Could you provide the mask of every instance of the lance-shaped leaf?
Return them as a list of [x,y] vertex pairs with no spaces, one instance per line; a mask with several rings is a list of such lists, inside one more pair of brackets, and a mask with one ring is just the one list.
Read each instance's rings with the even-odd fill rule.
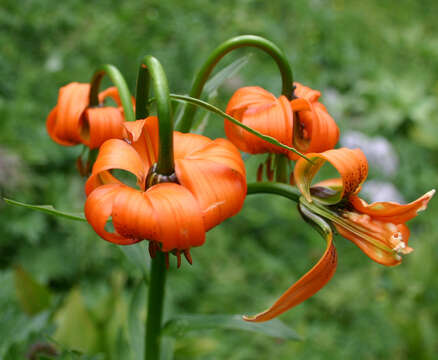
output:
[[36,314],[46,309],[50,306],[51,295],[49,291],[46,287],[39,283],[27,272],[21,267],[17,266],[14,271],[14,279],[17,296],[20,304],[22,308],[27,314],[32,315]]
[[6,202],[11,205],[23,207],[34,210],[57,216],[62,217],[73,220],[87,222],[83,213],[74,213],[63,211],[57,210],[51,205],[32,205],[5,198],[2,199]]
[[333,242],[333,235],[330,226],[321,218],[313,213],[304,206],[299,205],[299,209],[304,219],[312,225],[322,236],[326,240],[327,246],[323,255],[316,265],[300,279],[295,283],[268,309],[254,316],[244,316],[244,320],[252,322],[264,322],[272,319],[304,301],[319,291],[331,278],[336,270],[337,262],[337,254]]
[[263,134],[257,131],[252,128],[245,125],[236,119],[232,117],[218,108],[204,101],[188,96],[181,95],[175,94],[171,94],[171,99],[174,101],[192,104],[212,112],[230,121],[236,125],[244,129],[250,133],[271,144],[278,146],[282,148],[293,152],[299,156],[311,162],[308,157],[301,153],[297,150],[282,143],[273,137]]
[[242,330],[261,334],[280,339],[295,340],[299,340],[300,338],[296,332],[277,319],[267,324],[261,324],[245,322],[240,315],[193,315],[178,315],[166,323],[163,328],[162,333],[164,335],[177,337],[189,332],[194,331],[216,329],[223,329]]

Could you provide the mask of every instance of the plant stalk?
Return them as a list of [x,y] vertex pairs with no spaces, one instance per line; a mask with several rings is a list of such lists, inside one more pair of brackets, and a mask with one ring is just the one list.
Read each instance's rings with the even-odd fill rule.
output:
[[[293,74],[289,63],[286,56],[282,50],[270,41],[261,37],[252,35],[242,35],[230,39],[224,42],[220,45],[212,52],[196,75],[189,96],[195,98],[200,98],[204,86],[217,63],[228,53],[236,49],[243,47],[255,47],[265,52],[271,56],[277,64],[281,74],[282,80],[282,94],[286,96],[291,101],[293,97]],[[196,110],[195,106],[186,105],[182,118],[178,126],[178,130],[184,132],[190,131]]]
[[112,82],[117,88],[123,108],[126,121],[134,121],[135,119],[132,102],[132,96],[127,85],[125,80],[123,76],[118,69],[114,66],[109,64],[105,64],[98,68],[93,75],[90,85],[91,85],[89,97],[89,107],[99,106],[99,101],[98,97],[100,84],[103,77],[106,73],[109,76]]
[[148,296],[147,315],[146,329],[145,350],[145,360],[160,360],[160,341],[165,293],[166,270],[165,263],[165,255],[161,251],[157,251],[156,256],[151,260],[151,265]]
[[142,119],[148,116],[148,102],[150,86],[150,82],[152,82],[152,87],[154,92],[157,105],[157,114],[159,121],[159,146],[157,168],[156,172],[161,175],[172,175],[174,171],[173,131],[174,129],[172,110],[167,79],[163,68],[158,60],[154,56],[147,55],[142,60],[139,71],[137,81],[136,104],[136,119]]

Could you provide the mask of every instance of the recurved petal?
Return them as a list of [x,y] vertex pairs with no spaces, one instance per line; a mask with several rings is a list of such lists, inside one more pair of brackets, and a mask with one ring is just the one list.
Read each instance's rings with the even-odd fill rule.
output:
[[417,216],[419,211],[424,211],[427,207],[428,203],[435,193],[435,190],[433,189],[414,201],[408,204],[404,204],[404,205],[392,202],[375,202],[371,204],[367,204],[364,200],[354,195],[350,197],[349,201],[358,212],[369,215],[375,219],[385,222],[389,222],[397,224],[402,224]]
[[296,87],[294,92],[297,97],[306,99],[310,101],[311,102],[317,102],[319,98],[321,95],[320,91],[314,90],[309,87],[305,86],[300,83],[296,82],[294,82],[295,87]]
[[194,159],[178,159],[176,162],[176,174],[180,184],[189,190],[196,199],[202,212],[206,231],[212,228],[228,218],[238,213],[242,207],[246,194],[246,178],[239,172],[228,166],[210,160]]
[[188,157],[202,149],[206,146],[212,143],[212,140],[205,136],[196,134],[176,132],[175,130],[174,135],[174,155],[175,159],[182,159]]
[[[209,139],[208,143],[204,143],[202,148],[199,147],[194,151],[188,154],[184,157],[185,159],[198,160],[196,159],[208,160],[212,161],[216,163],[224,165],[238,172],[243,176],[246,176],[245,166],[239,151],[231,142],[225,139],[220,138],[213,141]],[[186,138],[194,134],[184,134]]]
[[137,177],[137,182],[140,188],[143,188],[144,183],[148,168],[145,167],[145,165],[139,155],[134,148],[122,140],[116,139],[107,140],[100,148],[98,156],[94,165],[91,176],[87,181],[85,187],[87,196],[99,183],[104,184],[99,178],[100,175],[104,176],[111,175],[106,172],[109,170],[118,169],[130,172]]
[[[287,98],[281,95],[279,99],[265,90],[257,87],[251,87],[239,89],[232,97],[227,107],[227,113],[234,117],[244,124],[264,134],[275,138],[282,143],[291,146],[292,142],[292,138],[293,116],[291,107]],[[241,150],[250,153],[262,153],[266,152],[287,153],[288,151],[271,144],[263,140],[230,122],[225,119],[225,131],[228,138],[234,144]]]
[[122,139],[124,131],[123,125],[124,119],[119,109],[114,107],[97,107],[95,108],[88,108],[85,112],[81,124],[81,134],[82,142],[91,149],[97,148],[102,145],[104,141],[111,139]]
[[56,122],[54,131],[58,138],[68,142],[81,143],[79,123],[82,115],[89,103],[89,94],[90,84],[83,84],[74,82],[65,86],[60,89],[58,98]]
[[159,228],[153,207],[147,194],[123,185],[118,193],[113,204],[112,218],[114,226],[117,232],[126,238],[156,240],[159,236]]
[[243,87],[239,89],[234,93],[227,106],[226,112],[229,113],[239,110],[245,109],[252,106],[257,106],[272,103],[277,100],[275,96],[266,90],[260,87],[254,86],[249,87]]
[[72,146],[77,144],[77,142],[75,141],[70,141],[64,140],[58,137],[57,134],[56,130],[57,122],[57,106],[55,106],[51,111],[48,116],[46,122],[46,128],[49,135],[52,139],[52,140],[61,145],[66,146]]
[[303,158],[300,158],[295,165],[294,174],[296,184],[307,201],[312,202],[310,187],[313,179],[323,164],[327,161],[338,171],[341,176],[342,182],[342,189],[331,197],[317,198],[319,202],[326,204],[336,204],[344,198],[356,193],[360,190],[361,185],[367,177],[368,169],[368,164],[365,156],[360,149],[354,149],[340,148],[342,149],[329,150],[322,153],[310,153],[305,155],[313,162],[310,162]]
[[337,264],[337,254],[333,242],[333,236],[329,225],[321,218],[310,212],[304,207],[300,208],[305,217],[316,225],[325,239],[327,244],[324,254],[315,266],[294,284],[267,310],[254,316],[244,316],[244,320],[255,322],[264,322],[272,319],[304,301],[316,293],[327,284],[335,272]]
[[[294,138],[293,142],[295,147],[300,151],[304,153],[315,152],[322,152],[328,150],[333,149],[339,139],[339,129],[335,121],[328,113],[324,106],[319,103],[312,103],[309,111],[299,111],[296,117],[296,124],[294,128]],[[297,154],[291,153],[290,157],[295,160],[299,158]]]
[[150,200],[158,225],[158,233],[157,238],[151,240],[160,241],[162,245],[162,251],[166,252],[175,249],[189,249],[190,247],[199,246],[203,244],[205,240],[205,233],[204,224],[202,218],[202,213],[197,201],[190,191],[180,185],[172,183],[162,183],[149,188],[144,195]]
[[105,230],[105,226],[112,213],[114,201],[123,185],[110,184],[102,186],[94,190],[87,198],[85,205],[85,215],[88,221],[98,235],[107,241],[121,245],[128,245],[140,241],[140,239],[134,239],[126,238],[116,233],[111,233]]
[[99,93],[99,102],[102,103],[103,103],[106,98],[109,97],[113,99],[115,103],[119,106],[121,106],[121,102],[120,97],[118,92],[117,87],[113,86],[104,90]]
[[127,138],[133,148],[137,151],[147,168],[148,168],[156,162],[158,151],[159,138],[158,131],[158,118],[154,116],[147,117],[148,118],[131,122],[124,122],[123,125],[125,128],[127,134]]

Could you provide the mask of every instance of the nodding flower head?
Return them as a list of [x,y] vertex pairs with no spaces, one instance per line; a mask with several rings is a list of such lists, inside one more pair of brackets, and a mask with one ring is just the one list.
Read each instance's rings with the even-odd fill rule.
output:
[[[100,105],[96,107],[89,107],[89,101],[90,85],[87,83],[81,83],[73,82],[61,88],[59,92],[57,105],[52,109],[47,118],[46,124],[47,130],[51,138],[60,145],[69,146],[77,145],[82,143],[91,149],[97,148],[105,141],[112,138],[117,138],[122,139],[124,134],[123,121],[124,123],[124,114],[122,109],[119,95],[116,87],[111,87],[99,93],[99,99]],[[117,106],[104,106],[104,101],[108,98],[113,99]]]
[[[124,123],[128,136],[126,140],[112,139],[105,142],[101,147],[90,177],[86,184],[86,195],[85,214],[89,222],[99,236],[108,241],[123,245],[131,244],[145,239],[151,242],[151,256],[158,249],[166,253],[171,252],[177,256],[180,265],[180,254],[184,253],[191,262],[189,248],[202,245],[206,239],[204,233],[240,211],[246,195],[246,177],[244,164],[236,147],[226,139],[213,140],[201,135],[174,132],[174,145],[175,173],[165,176],[154,182],[149,182],[158,154],[158,122],[156,117],[150,117],[144,120]],[[132,174],[136,177],[137,188],[126,185],[111,172],[118,169]],[[110,216],[114,227],[114,232],[106,231],[105,226]]]
[[[295,99],[290,101],[283,95],[278,98],[274,95],[260,87],[244,87],[237,90],[228,103],[226,112],[244,124],[266,135],[273,137],[282,143],[303,153],[323,151],[334,148],[339,138],[339,130],[335,122],[326,109],[318,100],[321,95],[319,91],[314,90],[295,82]],[[225,129],[227,137],[242,151],[253,154],[268,153],[286,154],[290,159],[294,160],[298,158],[296,154],[267,142],[226,120],[225,121]]]

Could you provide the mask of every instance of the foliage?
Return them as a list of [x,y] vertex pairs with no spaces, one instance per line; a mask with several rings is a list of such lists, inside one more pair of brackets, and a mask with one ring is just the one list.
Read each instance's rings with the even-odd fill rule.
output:
[[[432,75],[438,72],[436,1],[401,0],[395,4],[373,0],[367,2],[284,0],[267,2],[259,0],[207,2],[199,0],[182,1],[83,1],[3,0],[0,11],[0,185],[3,196],[35,204],[53,204],[55,208],[80,213],[83,209],[83,180],[76,173],[74,162],[81,148],[62,148],[48,139],[44,120],[56,100],[58,88],[71,81],[89,81],[94,69],[102,63],[114,63],[127,78],[129,86],[134,89],[135,70],[142,56],[149,53],[157,56],[167,70],[172,93],[187,93],[195,70],[215,45],[229,37],[247,32],[264,36],[283,47],[292,63],[296,80],[323,91],[322,101],[344,129],[354,129],[372,136],[381,135],[390,140],[401,161],[396,176],[388,178],[374,171],[374,179],[393,182],[408,201],[435,186],[438,175],[437,136],[438,84]],[[134,250],[126,256],[117,246],[100,241],[87,225],[0,203],[0,359],[22,359],[35,343],[50,343],[58,350],[58,359],[135,359],[132,349],[142,348],[135,321],[146,316],[138,305],[145,268],[136,266],[142,254]],[[412,245],[415,249],[396,270],[372,263],[348,241],[338,238],[339,264],[336,276],[323,291],[280,318],[304,338],[302,342],[277,340],[257,334],[221,329],[189,333],[170,341],[178,359],[239,359],[294,358],[298,359],[357,358],[433,359],[437,351],[438,313],[437,249],[436,244],[438,205],[433,200],[427,212],[412,222]],[[169,270],[169,299],[167,319],[180,313],[213,314],[255,313],[265,308],[317,260],[322,251],[320,239],[303,223],[292,203],[280,198],[259,196],[247,200],[242,212],[208,234],[206,246],[193,250],[194,265]],[[274,63],[254,49],[225,57],[223,67],[248,52],[253,54],[244,68],[217,90],[216,102],[221,109],[238,85],[261,85],[278,93],[281,82]],[[46,299],[28,311],[13,273],[21,268],[39,296],[29,296],[29,300]],[[214,137],[223,136],[222,120],[212,115],[207,132]],[[248,159],[250,177],[254,175],[261,157]]]

